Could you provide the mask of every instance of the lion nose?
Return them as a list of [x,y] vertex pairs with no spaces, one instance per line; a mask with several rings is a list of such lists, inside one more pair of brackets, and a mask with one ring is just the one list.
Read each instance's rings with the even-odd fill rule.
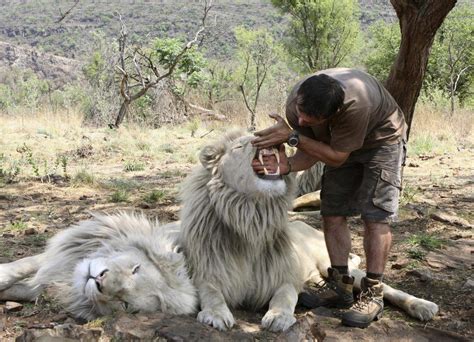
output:
[[106,276],[106,274],[108,271],[108,269],[106,269],[101,272],[95,277],[93,278],[100,293],[101,291],[102,293],[103,282]]

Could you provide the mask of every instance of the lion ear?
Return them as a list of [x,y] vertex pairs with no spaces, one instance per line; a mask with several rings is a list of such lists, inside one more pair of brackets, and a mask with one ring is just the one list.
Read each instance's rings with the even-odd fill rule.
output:
[[223,155],[225,151],[225,147],[223,146],[208,145],[203,148],[200,153],[199,158],[201,163],[205,168],[210,170],[216,166]]

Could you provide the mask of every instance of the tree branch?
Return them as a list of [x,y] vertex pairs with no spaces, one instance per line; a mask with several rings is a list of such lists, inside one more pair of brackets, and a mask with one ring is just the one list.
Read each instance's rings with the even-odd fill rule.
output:
[[56,25],[57,24],[63,21],[70,13],[78,4],[80,0],[75,0],[73,5],[63,14],[61,11],[61,9],[59,9],[60,14],[60,18],[56,21]]

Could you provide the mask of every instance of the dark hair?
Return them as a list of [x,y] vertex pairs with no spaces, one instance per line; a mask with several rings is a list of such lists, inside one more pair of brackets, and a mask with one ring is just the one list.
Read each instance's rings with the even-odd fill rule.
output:
[[309,77],[301,84],[297,92],[296,104],[301,112],[313,117],[318,117],[327,118],[333,115],[342,106],[344,99],[344,92],[339,82],[335,79],[325,74],[320,74]]

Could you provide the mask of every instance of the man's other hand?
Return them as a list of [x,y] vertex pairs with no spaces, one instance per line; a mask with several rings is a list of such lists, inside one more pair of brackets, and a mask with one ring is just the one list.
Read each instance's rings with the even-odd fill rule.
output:
[[277,123],[270,127],[254,133],[257,138],[252,140],[252,144],[258,148],[266,148],[274,146],[279,145],[287,141],[289,136],[292,131],[291,129],[282,117],[277,114],[273,113],[268,116],[274,119]]

